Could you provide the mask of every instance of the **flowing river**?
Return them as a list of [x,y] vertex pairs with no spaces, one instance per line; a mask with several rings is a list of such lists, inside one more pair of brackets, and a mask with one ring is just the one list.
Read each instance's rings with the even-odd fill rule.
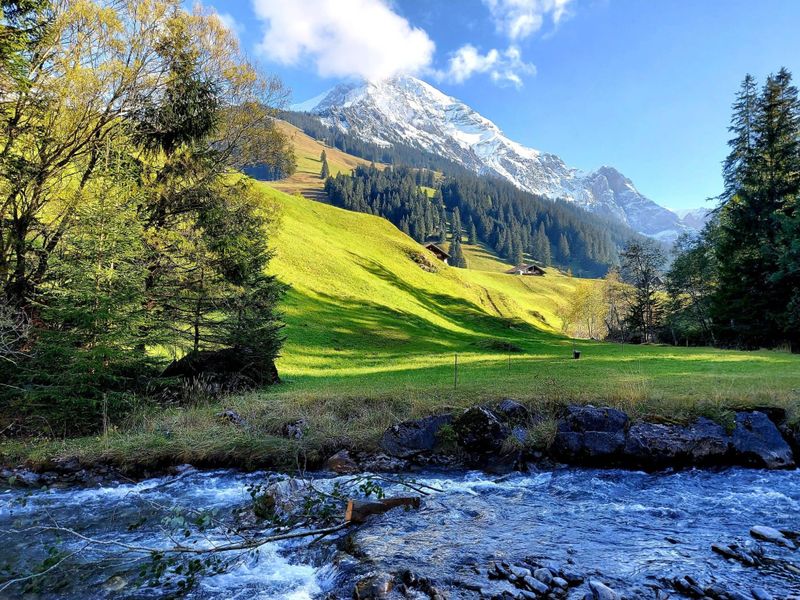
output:
[[[655,598],[651,583],[689,575],[703,587],[717,583],[750,599],[756,587],[778,598],[800,597],[800,551],[772,544],[763,544],[749,537],[749,529],[756,525],[800,531],[800,471],[723,470],[652,474],[611,470],[564,469],[498,477],[475,472],[415,473],[414,480],[442,490],[425,497],[418,512],[398,509],[374,518],[354,532],[346,545],[332,538],[308,547],[308,540],[268,544],[257,552],[241,553],[219,573],[202,572],[186,596],[201,599],[290,599],[351,597],[354,581],[366,573],[410,571],[433,580],[448,598],[479,598],[479,588],[492,561],[515,562],[529,556],[544,564],[565,565],[588,579],[597,577],[626,598]],[[0,570],[0,582],[63,561],[68,572],[29,580],[0,591],[0,598],[161,598],[180,590],[138,576],[141,565],[117,547],[95,548],[72,536],[27,527],[57,523],[93,538],[150,547],[168,544],[164,531],[175,532],[174,521],[186,515],[174,506],[212,512],[215,520],[204,535],[208,543],[223,541],[233,511],[249,503],[248,485],[264,480],[267,474],[227,471],[190,471],[181,475],[91,488],[54,488],[43,490],[0,489]],[[746,566],[711,552],[713,543],[735,544],[750,550],[763,545],[766,558],[760,566]],[[408,494],[410,490],[394,485],[386,494]],[[586,586],[574,589],[570,598],[584,598]],[[337,479],[321,479],[318,486],[332,487]]]

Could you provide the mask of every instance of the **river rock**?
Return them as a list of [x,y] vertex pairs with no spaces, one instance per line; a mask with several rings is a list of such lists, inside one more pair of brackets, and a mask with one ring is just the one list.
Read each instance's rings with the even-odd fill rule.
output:
[[534,571],[533,575],[536,579],[549,586],[553,580],[553,576],[550,570],[546,568],[539,568]]
[[732,435],[731,446],[735,461],[747,466],[772,469],[791,468],[795,466],[792,450],[782,436],[776,425],[762,411],[738,412],[735,418],[736,425]]
[[532,574],[530,570],[526,568],[514,565],[510,565],[509,569],[513,575],[515,577],[519,579],[524,579],[531,576]]
[[442,427],[451,423],[454,418],[449,414],[445,414],[406,421],[393,425],[384,432],[379,443],[381,448],[390,455],[401,458],[408,458],[420,453],[433,451],[436,447],[438,442],[437,435]]
[[592,462],[613,459],[620,455],[625,445],[625,431],[629,420],[626,414],[616,409],[606,407],[598,408],[591,406],[568,406],[566,415],[559,422],[552,450],[556,457],[567,462]]
[[619,600],[620,596],[613,590],[604,584],[596,580],[589,580],[589,586],[594,600]]
[[701,418],[689,426],[669,425],[650,423],[637,423],[631,426],[627,435],[624,451],[626,462],[633,466],[644,468],[658,468],[688,465],[696,466],[722,463],[728,451],[729,438],[723,427],[705,418]]
[[395,473],[409,470],[412,467],[408,460],[391,456],[381,453],[376,454],[364,453],[360,453],[356,455],[357,461],[363,471],[374,472]]
[[544,594],[549,591],[549,587],[537,579],[531,576],[524,577],[524,583],[530,590],[539,594]]
[[791,549],[795,549],[796,548],[795,544],[784,536],[784,534],[780,531],[771,527],[763,526],[755,526],[750,529],[750,535],[757,539],[784,546]]
[[358,465],[351,457],[347,450],[341,450],[329,458],[326,462],[326,468],[338,474],[350,474],[358,472],[360,470]]
[[354,600],[379,600],[387,597],[394,587],[394,577],[387,573],[380,573],[362,579],[356,583],[353,593]]
[[510,435],[510,430],[498,417],[494,412],[484,406],[476,406],[467,410],[453,422],[453,428],[455,432],[460,446],[469,453],[475,453],[479,454],[496,452],[501,449],[505,440]]
[[519,426],[524,426],[528,424],[530,420],[530,413],[526,406],[510,398],[506,398],[499,402],[495,408],[495,414],[503,420],[507,424],[512,427]]
[[767,591],[763,588],[759,587],[754,587],[751,591],[752,595],[755,600],[774,600],[774,597]]
[[24,469],[4,469],[0,473],[0,478],[4,479],[11,485],[21,487],[37,487],[42,485],[42,477],[40,474]]
[[301,439],[303,438],[308,427],[306,420],[302,418],[284,423],[281,429],[281,432],[284,437],[291,439]]

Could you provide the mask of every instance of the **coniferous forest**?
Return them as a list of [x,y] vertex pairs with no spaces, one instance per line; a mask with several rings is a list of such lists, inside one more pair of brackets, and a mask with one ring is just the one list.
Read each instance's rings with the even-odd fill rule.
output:
[[[435,182],[431,172],[403,167],[380,170],[374,167],[359,167],[350,175],[341,174],[327,180],[326,189],[333,204],[348,209],[383,216],[419,242],[436,239],[441,241],[454,212],[459,210],[462,232],[488,245],[509,262],[519,264],[530,258],[546,266],[556,266],[582,276],[595,277],[602,276],[618,261],[619,251],[627,241],[638,236],[623,225],[606,221],[566,202],[557,202],[522,191],[511,184],[497,179],[477,176],[464,171]],[[420,189],[420,185],[438,186],[432,199]]]

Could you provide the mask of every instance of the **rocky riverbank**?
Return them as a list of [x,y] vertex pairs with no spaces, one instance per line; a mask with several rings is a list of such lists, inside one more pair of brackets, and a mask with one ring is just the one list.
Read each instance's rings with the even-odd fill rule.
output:
[[395,471],[434,466],[459,466],[497,472],[524,470],[532,465],[547,466],[558,464],[653,471],[697,467],[709,468],[735,466],[771,469],[792,469],[797,467],[796,456],[800,456],[800,431],[789,424],[784,411],[771,409],[741,411],[734,414],[732,430],[703,416],[685,425],[640,421],[634,423],[625,412],[616,408],[570,405],[557,420],[548,443],[541,448],[531,448],[526,445],[530,430],[543,422],[543,417],[533,414],[523,405],[509,398],[493,406],[475,406],[459,414],[442,414],[396,424],[385,431],[379,442],[381,453],[354,452],[343,448],[328,459],[327,468],[344,474],[360,471]]
[[[800,455],[800,424],[789,423],[785,411],[774,408],[755,408],[732,413],[731,421],[724,425],[704,417],[685,424],[634,420],[617,408],[570,404],[555,418],[533,413],[524,405],[510,398],[495,404],[475,406],[458,413],[445,413],[397,423],[388,428],[373,447],[360,447],[347,443],[311,457],[305,465],[310,469],[327,469],[342,474],[361,472],[400,472],[431,468],[467,468],[499,473],[565,465],[652,471],[691,468],[718,468],[736,466],[770,469],[795,469]],[[50,460],[31,469],[29,465],[8,465],[0,469],[0,478],[25,487],[59,484],[91,485],[111,481],[139,480],[173,472],[179,466],[161,458],[156,464],[132,462],[133,466],[118,465],[112,462],[89,463],[72,458]],[[301,444],[307,428],[303,419],[286,423],[280,434],[293,443]],[[233,411],[227,410],[218,416],[230,427],[246,431],[249,423]],[[205,468],[241,468],[234,455],[227,455],[219,462],[207,460],[195,466]],[[274,464],[247,463],[247,469],[275,468]],[[538,431],[540,439],[531,444],[531,431]]]

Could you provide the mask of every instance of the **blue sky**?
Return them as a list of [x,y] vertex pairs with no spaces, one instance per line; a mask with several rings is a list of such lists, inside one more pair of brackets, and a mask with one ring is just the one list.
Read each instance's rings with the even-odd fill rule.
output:
[[800,0],[232,0],[205,0],[236,32],[245,50],[268,72],[279,75],[292,90],[294,102],[304,101],[344,80],[410,72],[463,101],[499,125],[509,137],[531,147],[558,154],[570,165],[589,171],[604,164],[613,165],[632,179],[639,190],[664,206],[680,209],[702,206],[721,189],[720,164],[725,155],[730,106],[742,77],[749,72],[761,80],[784,65],[800,77]]

